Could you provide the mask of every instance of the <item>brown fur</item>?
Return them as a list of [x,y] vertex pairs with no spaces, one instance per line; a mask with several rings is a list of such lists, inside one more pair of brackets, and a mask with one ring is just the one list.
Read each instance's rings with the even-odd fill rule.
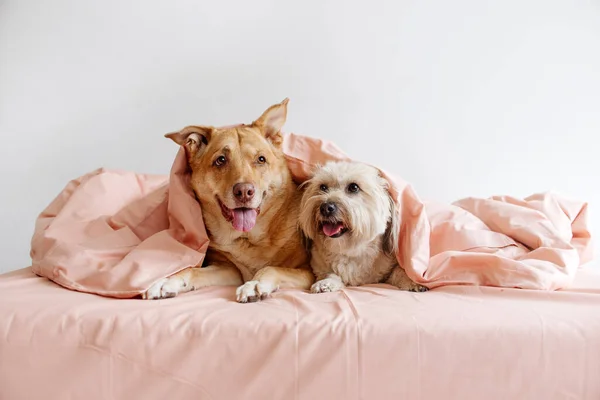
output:
[[[280,131],[286,119],[288,99],[267,109],[253,124],[219,128],[200,126],[189,126],[179,132],[165,135],[185,147],[191,174],[191,185],[202,208],[203,216],[210,240],[209,249],[204,264],[205,268],[191,268],[174,275],[160,285],[167,289],[146,297],[151,298],[170,297],[181,292],[212,285],[239,285],[246,281],[237,291],[238,302],[249,302],[264,298],[280,287],[309,289],[315,278],[308,268],[308,257],[301,241],[301,235],[297,227],[301,194],[293,181],[281,148],[282,138]],[[253,228],[247,232],[236,230],[222,212],[220,203],[231,209],[241,206],[233,193],[233,186],[239,183],[252,183],[257,191],[249,206],[260,210]],[[227,160],[220,166],[218,160],[222,155]]]

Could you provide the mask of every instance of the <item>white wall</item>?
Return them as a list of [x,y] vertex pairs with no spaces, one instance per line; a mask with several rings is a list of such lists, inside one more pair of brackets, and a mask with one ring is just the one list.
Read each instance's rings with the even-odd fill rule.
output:
[[0,0],[0,222],[0,272],[28,266],[29,241],[35,218],[70,179],[101,166],[155,173],[167,173],[177,148],[161,135],[192,123],[221,124],[252,121],[264,108],[289,96],[291,100],[287,130],[333,140],[354,157],[381,165],[411,181],[423,198],[447,201],[470,195],[510,194],[520,196],[550,189],[591,202],[596,231],[600,225],[600,2],[579,0],[458,0],[282,1],[278,0],[230,1],[158,1]]

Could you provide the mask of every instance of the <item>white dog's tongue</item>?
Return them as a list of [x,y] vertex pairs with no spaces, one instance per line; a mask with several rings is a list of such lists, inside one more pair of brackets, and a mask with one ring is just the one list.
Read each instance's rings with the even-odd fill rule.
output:
[[233,209],[233,219],[232,223],[234,228],[239,231],[247,232],[251,230],[256,224],[257,210],[248,208],[240,208],[238,209]]
[[330,237],[340,233],[343,228],[343,224],[341,223],[334,223],[336,224],[330,223],[324,223],[322,227],[323,233],[326,235]]

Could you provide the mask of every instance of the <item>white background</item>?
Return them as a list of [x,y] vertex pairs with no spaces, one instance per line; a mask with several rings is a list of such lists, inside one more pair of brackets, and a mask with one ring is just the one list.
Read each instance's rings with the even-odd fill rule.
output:
[[537,191],[552,190],[591,202],[593,229],[600,230],[600,1],[567,0],[447,0],[291,1],[274,0],[232,1],[67,1],[0,0],[0,255],[0,272],[29,266],[29,242],[36,217],[69,180],[101,166],[152,173],[168,173],[176,147],[161,135],[189,124],[225,124],[251,121],[271,104],[290,96],[289,117],[285,130],[333,140],[355,158],[377,164],[411,181],[424,199],[450,201],[467,196],[509,194],[522,197]]

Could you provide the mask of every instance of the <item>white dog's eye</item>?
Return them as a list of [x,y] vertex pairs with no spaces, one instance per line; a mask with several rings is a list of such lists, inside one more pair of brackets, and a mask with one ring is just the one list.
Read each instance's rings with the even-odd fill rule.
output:
[[259,156],[257,160],[259,164],[262,164],[266,163],[266,158],[263,156]]
[[324,184],[321,184],[320,186],[320,190],[323,192],[327,192],[328,190],[328,186]]
[[351,193],[357,193],[360,189],[360,187],[355,183],[350,183],[347,187],[347,191]]

